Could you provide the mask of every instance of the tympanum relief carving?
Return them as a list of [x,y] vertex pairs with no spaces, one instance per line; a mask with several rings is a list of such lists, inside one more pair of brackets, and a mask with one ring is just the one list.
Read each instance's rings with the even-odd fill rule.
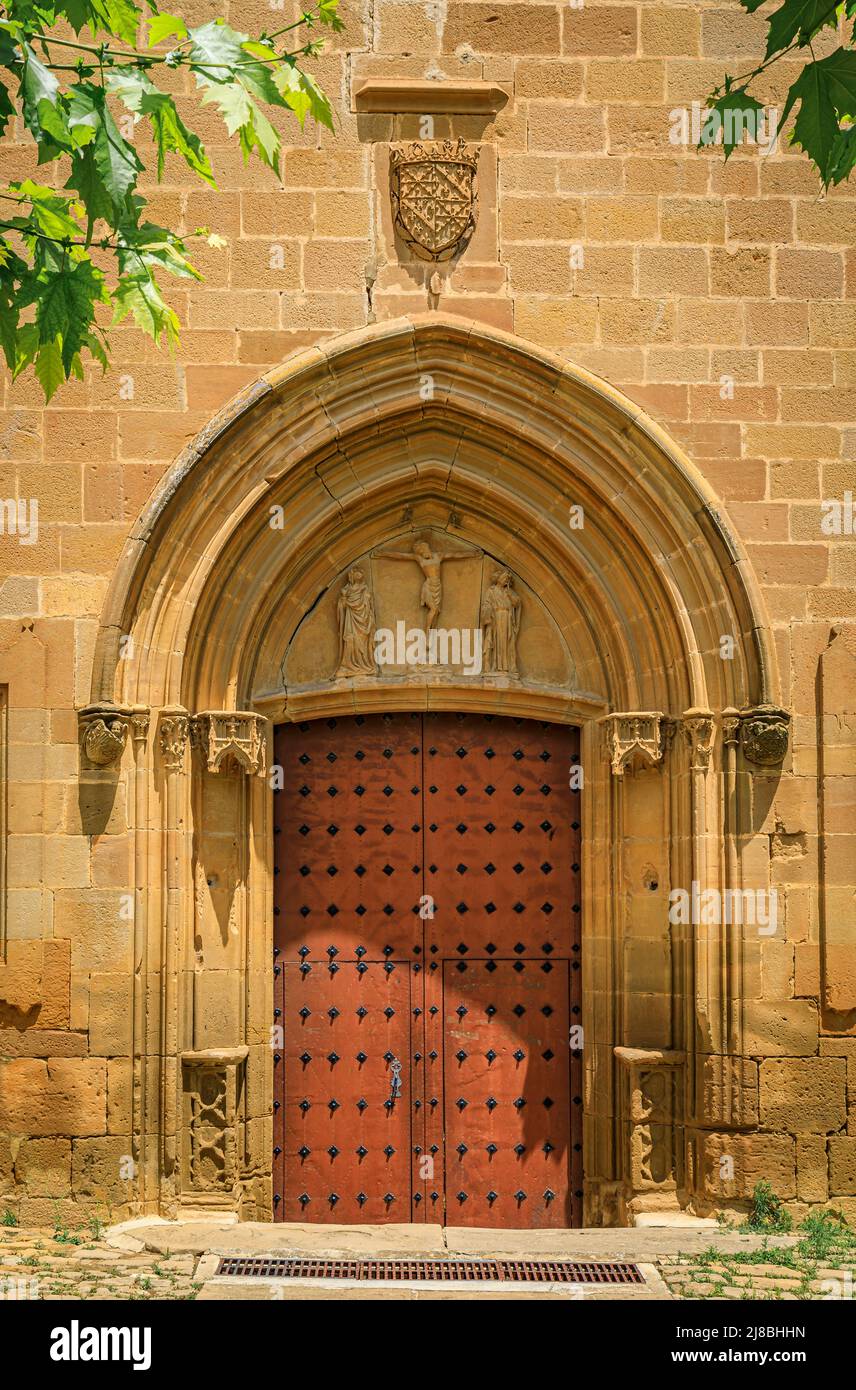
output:
[[330,585],[292,636],[281,669],[284,687],[296,690],[354,681],[462,679],[503,683],[524,680],[566,688],[573,686],[574,670],[565,641],[541,599],[501,560],[441,529],[426,528],[385,542],[360,556]]
[[494,574],[490,585],[485,594],[482,610],[482,627],[485,671],[518,675],[517,656],[517,643],[521,618],[521,599],[515,590],[513,577],[509,569],[497,569]]
[[339,660],[335,675],[343,678],[376,674],[374,652],[375,628],[374,601],[362,570],[355,566],[350,569],[345,583],[340,590],[337,605],[337,618],[339,634]]

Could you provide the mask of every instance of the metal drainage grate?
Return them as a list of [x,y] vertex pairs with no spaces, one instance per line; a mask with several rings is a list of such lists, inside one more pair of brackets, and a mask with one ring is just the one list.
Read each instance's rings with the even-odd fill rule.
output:
[[361,1281],[453,1281],[470,1282],[493,1281],[520,1283],[627,1284],[645,1284],[637,1265],[617,1262],[579,1262],[559,1260],[461,1259],[321,1259],[255,1256],[222,1257],[216,1272],[221,1276],[302,1279],[343,1279]]

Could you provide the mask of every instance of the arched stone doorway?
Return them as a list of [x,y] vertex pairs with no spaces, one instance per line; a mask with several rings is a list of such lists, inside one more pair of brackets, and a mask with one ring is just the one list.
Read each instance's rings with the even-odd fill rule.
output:
[[[608,385],[507,335],[438,314],[369,328],[296,356],[237,398],[177,460],[133,532],[105,604],[85,727],[102,720],[132,734],[124,763],[134,806],[134,1129],[140,1163],[140,1203],[147,1209],[218,1203],[264,1219],[272,1212],[273,845],[270,728],[279,722],[388,711],[467,710],[577,724],[585,779],[582,874],[584,989],[585,1221],[620,1221],[639,1209],[701,1201],[706,1130],[748,1130],[755,1123],[743,1089],[743,953],[739,931],[669,923],[669,887],[701,882],[738,889],[755,871],[741,856],[751,763],[780,760],[787,742],[772,644],[747,560],[705,482],[657,426]],[[481,575],[508,571],[523,607],[518,668],[466,675],[453,665],[343,676],[332,623],[348,572],[388,550],[411,546],[415,535],[442,537],[445,548],[466,551]],[[116,776],[87,757],[84,733],[84,778]]]

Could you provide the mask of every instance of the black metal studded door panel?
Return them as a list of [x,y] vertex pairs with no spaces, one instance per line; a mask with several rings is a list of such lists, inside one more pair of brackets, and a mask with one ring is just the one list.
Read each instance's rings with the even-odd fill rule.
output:
[[569,1022],[569,962],[565,960],[481,960],[445,962],[443,1016],[446,1041],[444,1061],[446,1222],[451,1225],[515,1228],[565,1227],[572,1224]]
[[284,1026],[286,1036],[283,1141],[284,1216],[285,1220],[347,1223],[409,1221],[411,1201],[411,1096],[409,1058],[410,966],[407,962],[354,960],[337,962],[332,972],[325,963],[285,965]]
[[526,1227],[579,1224],[582,1192],[580,1060],[567,1035],[580,1016],[579,795],[568,787],[569,768],[578,760],[578,731],[564,726],[490,716],[397,714],[316,721],[277,729],[276,758],[284,773],[275,813],[275,1020],[285,1032],[274,1074],[274,1205],[278,1219],[345,1222],[426,1220],[455,1224]]
[[420,716],[398,714],[374,717],[315,721],[277,730],[276,754],[283,771],[283,787],[277,798],[278,847],[274,913],[278,921],[277,944],[287,952],[297,949],[310,961],[371,949],[388,957],[410,958],[421,941],[421,922],[415,909],[422,891],[422,742]]
[[[579,730],[567,726],[487,716],[433,713],[424,719],[425,879],[435,913],[426,923],[426,1074],[429,1097],[438,1098],[446,1084],[445,1106],[427,1104],[426,1143],[446,1172],[445,1223],[520,1227],[575,1224],[582,1222],[581,1056],[568,1027],[581,1024],[579,792],[570,790],[570,768],[579,762]],[[481,960],[479,979],[499,983],[533,979],[550,988],[551,1019],[539,1014],[538,1023],[555,1057],[549,1070],[564,1069],[565,1080],[555,1086],[558,1107],[540,1143],[554,1144],[542,1178],[512,1183],[504,1174],[512,1134],[520,1143],[519,1117],[507,1103],[495,1111],[495,1124],[506,1134],[501,1161],[468,1182],[456,1180],[465,1170],[458,1153],[460,1120],[465,1131],[476,1113],[490,1114],[469,1100],[462,1120],[449,1090],[459,1065],[458,1051],[473,1052],[456,1034],[466,1035],[466,1019],[456,1027],[443,999],[442,981],[473,979],[456,967]],[[515,1048],[492,1048],[500,1055],[493,1061],[484,1057],[491,1044],[478,1042],[483,1059],[467,1058],[465,1068],[480,1067],[491,1082],[485,1102],[502,1088],[514,1102],[524,1094],[516,1088],[521,1069],[541,1068],[536,1047],[522,1043],[526,1063],[514,1057]],[[555,1171],[560,1149],[571,1178]],[[526,1189],[527,1199],[511,1201],[513,1192]],[[531,1124],[534,1111],[527,1098],[526,1123]],[[537,1159],[527,1150],[527,1175]],[[553,1141],[559,1130],[566,1135],[561,1145]],[[503,1165],[503,1182],[491,1177]],[[521,1167],[520,1155],[514,1155],[515,1172]]]

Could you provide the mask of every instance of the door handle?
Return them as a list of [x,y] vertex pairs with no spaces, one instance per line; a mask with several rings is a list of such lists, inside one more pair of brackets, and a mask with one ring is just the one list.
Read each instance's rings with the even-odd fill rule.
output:
[[386,1104],[387,1108],[391,1109],[394,1104],[396,1097],[400,1095],[402,1090],[401,1075],[402,1064],[397,1058],[392,1056],[390,1063],[391,1084],[390,1095]]

